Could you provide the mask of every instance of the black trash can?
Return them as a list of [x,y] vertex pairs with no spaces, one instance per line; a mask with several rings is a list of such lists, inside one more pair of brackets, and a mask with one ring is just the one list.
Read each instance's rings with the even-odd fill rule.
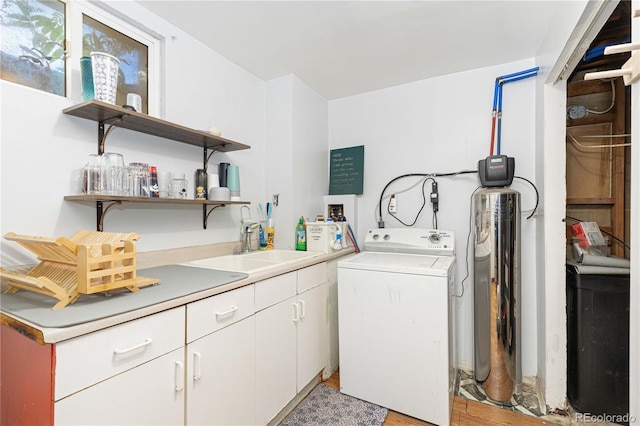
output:
[[629,327],[630,283],[628,269],[599,267],[586,267],[568,262],[566,270],[567,312],[567,395],[569,402],[577,412],[595,415],[616,415],[623,416],[629,412]]

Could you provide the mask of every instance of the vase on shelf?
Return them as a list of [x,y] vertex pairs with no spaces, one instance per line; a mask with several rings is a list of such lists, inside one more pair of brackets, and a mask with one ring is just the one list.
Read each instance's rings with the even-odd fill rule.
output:
[[116,104],[116,98],[118,81],[119,67],[119,60],[115,56],[102,52],[91,52],[92,73],[94,88],[94,99],[111,104]]

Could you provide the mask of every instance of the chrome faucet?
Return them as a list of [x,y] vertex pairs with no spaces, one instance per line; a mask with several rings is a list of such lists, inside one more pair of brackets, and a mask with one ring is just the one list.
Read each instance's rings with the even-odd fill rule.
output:
[[259,226],[259,222],[246,222],[242,224],[241,232],[243,235],[243,248],[242,253],[248,253],[253,250],[251,245],[252,235],[254,233],[254,229]]

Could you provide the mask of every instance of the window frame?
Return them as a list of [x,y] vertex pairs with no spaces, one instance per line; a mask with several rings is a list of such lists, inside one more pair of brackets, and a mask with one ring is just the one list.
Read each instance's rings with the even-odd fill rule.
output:
[[161,101],[161,77],[162,71],[161,66],[162,36],[127,17],[122,13],[102,3],[82,0],[76,1],[65,0],[67,8],[67,39],[72,42],[67,44],[67,97],[82,103],[82,91],[80,73],[80,60],[82,56],[83,24],[83,14],[96,20],[147,46],[148,50],[148,60],[149,66],[147,78],[148,90],[148,115],[159,116]]

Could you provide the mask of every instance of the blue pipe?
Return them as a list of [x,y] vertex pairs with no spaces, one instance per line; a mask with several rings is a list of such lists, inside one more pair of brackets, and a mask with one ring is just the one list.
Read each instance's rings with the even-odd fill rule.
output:
[[631,42],[631,38],[629,37],[624,38],[624,39],[614,42],[599,46],[589,49],[584,55],[582,60],[583,62],[591,60],[603,55],[604,55],[604,51],[608,46],[612,46]]
[[496,139],[497,143],[496,144],[496,154],[500,156],[501,150],[501,130],[502,108],[502,100],[503,84],[501,81],[499,85],[498,98],[497,124]]
[[535,67],[530,69],[514,73],[498,77],[499,80],[503,80],[518,76],[525,74],[528,74],[533,72],[537,72],[539,69],[539,67]]
[[[496,151],[497,155],[500,155],[501,151],[501,129],[502,107],[502,93],[504,84],[525,79],[536,75],[540,67],[537,67],[503,76],[496,79],[497,91],[494,91],[494,110],[497,114]],[[496,108],[496,102],[497,104],[497,111]]]
[[521,80],[534,76],[538,73],[534,72],[532,73],[526,74],[519,76],[513,77],[508,79],[504,79],[500,81],[500,84],[503,84]]

